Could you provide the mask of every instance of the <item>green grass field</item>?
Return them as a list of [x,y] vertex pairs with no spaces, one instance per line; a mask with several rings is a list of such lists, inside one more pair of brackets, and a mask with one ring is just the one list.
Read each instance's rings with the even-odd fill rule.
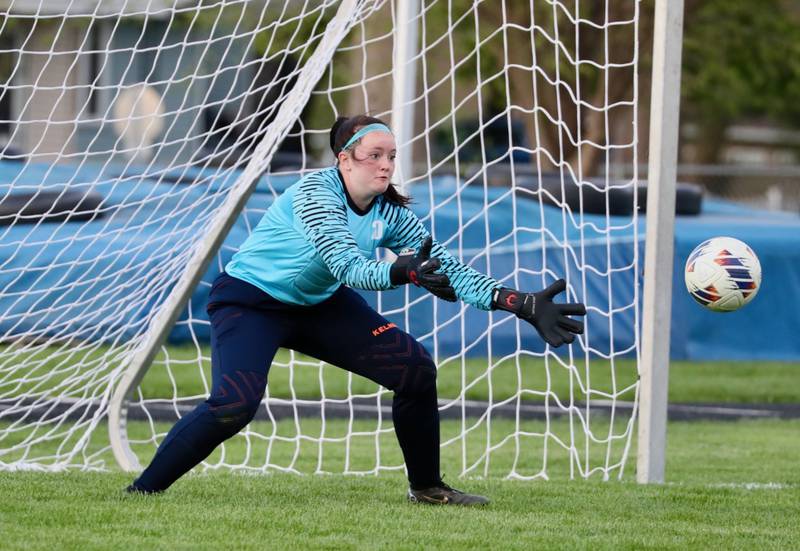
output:
[[[486,400],[491,395],[497,401],[515,393],[521,388],[544,390],[549,386],[551,392],[560,396],[569,395],[571,385],[578,399],[586,398],[577,382],[597,393],[619,392],[635,382],[637,377],[635,362],[629,359],[616,360],[613,365],[599,360],[592,360],[590,378],[586,373],[583,358],[576,358],[574,371],[555,361],[523,356],[519,358],[487,360],[474,358],[445,360],[439,364],[438,388],[441,397],[454,398],[462,392],[462,378],[469,384],[464,397],[473,400]],[[795,362],[674,362],[670,367],[669,398],[671,403],[704,402],[753,403],[800,403],[800,370]],[[172,396],[176,385],[184,395],[201,395],[206,392],[203,380],[210,381],[210,351],[204,347],[200,352],[204,360],[198,360],[198,351],[195,347],[175,346],[169,348],[170,371],[157,362],[148,372],[141,385],[144,396],[151,398]],[[355,376],[349,382],[347,372],[331,366],[323,367],[321,378],[318,361],[296,354],[297,363],[291,374],[295,394],[307,398],[319,398],[322,379],[327,397],[338,398],[346,396],[349,384],[353,392],[360,394],[374,392],[377,387],[368,380]],[[42,360],[25,376],[30,382],[16,390],[28,390],[45,379],[50,386],[61,377],[72,374],[71,367],[80,362],[92,364],[99,361],[104,349],[77,355],[70,350],[56,352],[49,348],[36,354]],[[289,353],[281,349],[269,374],[271,397],[291,397],[290,385]],[[522,400],[541,401],[541,395],[530,393],[522,396]],[[10,381],[0,385],[0,390],[7,391]],[[163,353],[156,361],[165,359]],[[632,399],[632,394],[621,398]],[[32,364],[29,356],[25,363]]]
[[[49,473],[0,471],[0,549],[68,549],[357,548],[557,548],[667,548],[800,549],[800,469],[800,419],[725,422],[673,422],[668,425],[667,484],[644,486],[633,483],[636,458],[634,441],[622,481],[611,479],[569,480],[577,465],[602,466],[606,447],[576,441],[577,459],[551,443],[546,457],[542,450],[544,438],[521,438],[516,472],[528,476],[539,473],[546,459],[549,481],[505,481],[515,455],[515,441],[500,446],[464,480],[454,476],[463,470],[463,460],[477,461],[486,445],[487,432],[478,430],[463,442],[442,449],[442,468],[451,485],[488,495],[494,502],[482,511],[409,505],[404,499],[405,483],[400,471],[382,471],[379,476],[328,475],[302,476],[277,472],[256,476],[211,472],[184,477],[163,496],[125,496],[121,490],[132,476],[118,471]],[[800,365],[789,363],[676,363],[670,367],[670,402],[800,403]],[[558,363],[525,358],[518,361],[452,361],[441,366],[439,381],[440,396],[453,398],[461,392],[461,379],[475,381],[464,395],[469,399],[502,399],[523,387],[545,389],[562,396],[586,377],[578,360],[574,371]],[[296,426],[290,421],[278,423],[277,433],[293,439],[268,446],[264,441],[235,437],[226,448],[225,463],[255,458],[281,468],[341,472],[344,467],[344,444],[334,441],[321,445],[310,440],[323,434],[319,420],[305,418]],[[204,394],[200,370],[208,371],[207,362],[197,362],[194,348],[172,347],[169,359],[179,361],[170,373],[158,366],[149,372],[141,387],[147,397],[171,396],[174,381],[188,394]],[[402,464],[393,434],[387,430],[377,438],[372,434],[350,439],[350,470],[370,472],[376,469],[376,441],[381,448],[381,466]],[[602,393],[620,389],[636,378],[633,362],[619,360],[613,365],[593,362],[590,387]],[[57,371],[56,379],[69,375],[69,353],[44,353],[19,390],[29,390]],[[371,383],[326,366],[322,372],[326,396],[375,391]],[[320,367],[299,365],[292,374],[295,393],[307,397],[319,396]],[[289,369],[277,366],[270,373],[270,395],[289,396]],[[103,426],[99,427],[88,451],[113,466]],[[348,432],[346,421],[327,421],[324,436],[336,438]],[[562,418],[551,423],[550,433],[568,441],[570,425]],[[130,426],[131,438],[148,438],[149,426],[135,421]],[[444,421],[441,428],[445,439],[461,432],[460,422]],[[135,448],[144,463],[150,460],[154,447],[146,443]],[[509,430],[511,421],[492,421],[493,436]],[[375,432],[375,423],[357,422],[353,429]],[[542,421],[530,421],[524,428],[533,432],[543,431]],[[598,417],[591,428],[602,434],[608,421]],[[156,423],[156,431],[167,431],[169,424]],[[220,461],[222,452],[215,452],[209,461]],[[541,397],[530,393],[524,397],[534,402]],[[325,462],[317,464],[321,446]],[[13,444],[10,436],[0,446]]]
[[[538,358],[522,356],[518,358],[487,360],[474,358],[447,360],[439,363],[438,386],[440,398],[455,398],[462,392],[462,379],[472,383],[464,394],[469,400],[487,400],[491,396],[496,401],[515,394],[519,388],[543,390],[549,387],[551,392],[560,396],[568,396],[572,387],[577,400],[585,400],[586,396],[575,382],[579,381],[596,393],[620,392],[634,383],[637,377],[635,361],[628,359],[616,360],[612,366],[607,362],[592,359],[590,377],[586,375],[582,357],[574,359],[576,370],[571,370],[552,360],[547,363]],[[713,402],[741,403],[800,403],[800,365],[789,362],[679,362],[670,365],[669,400],[673,403]],[[186,362],[169,373],[163,367],[155,366],[149,371],[142,383],[142,391],[146,397],[171,396],[173,391],[172,377],[186,394],[204,394],[200,370],[204,372],[206,380],[210,382],[210,364],[206,361],[198,368],[196,348],[191,347],[170,347],[169,359]],[[319,369],[315,359],[295,355],[302,363],[294,367],[293,386],[298,397],[316,398],[320,397]],[[274,397],[290,397],[289,370],[281,365],[289,363],[289,353],[281,349],[269,374],[270,395]],[[321,372],[327,397],[343,397],[347,395],[348,379],[346,372],[327,365]],[[352,377],[351,387],[354,393],[370,393],[376,390],[376,385],[361,377]],[[522,400],[541,401],[541,395],[530,393],[522,395]],[[634,399],[631,392],[621,395],[620,399]],[[206,359],[211,355],[205,348],[201,353]]]
[[[495,477],[451,481],[453,485],[491,496],[491,506],[480,510],[415,506],[404,502],[404,479],[398,474],[385,474],[377,477],[213,474],[186,476],[163,496],[126,496],[120,491],[132,477],[123,473],[0,473],[0,546],[4,549],[173,549],[418,548],[575,549],[666,548],[795,549],[800,545],[800,476],[795,462],[800,453],[800,421],[749,421],[729,423],[691,422],[669,424],[667,484],[644,486],[628,481],[508,481]],[[453,458],[444,457],[445,469]]]
[[[636,363],[630,359],[618,359],[614,363],[593,359],[589,375],[582,357],[573,359],[574,369],[569,369],[560,361],[521,356],[517,358],[487,360],[472,358],[440,359],[438,380],[439,396],[453,399],[462,393],[462,381],[466,381],[465,397],[471,400],[502,399],[515,394],[521,388],[550,392],[559,396],[568,396],[572,388],[576,400],[586,400],[585,388],[591,389],[593,399],[605,393],[620,393],[619,398],[633,400],[632,392],[622,393],[637,380]],[[800,365],[790,362],[678,362],[671,363],[669,379],[669,399],[671,403],[717,402],[730,403],[800,403]],[[0,381],[0,395],[7,396],[30,390],[51,388],[69,376],[74,376],[78,365],[99,366],[106,373],[112,366],[104,356],[108,350],[99,346],[95,349],[49,348],[33,353],[15,353],[16,362],[28,365],[24,384],[7,377]],[[166,356],[162,353],[145,376],[140,389],[147,398],[171,397],[177,385],[182,395],[202,395],[207,392],[203,380],[210,383],[210,351],[205,345],[199,350],[193,346],[170,346],[167,352],[171,367],[168,371],[162,363]],[[372,393],[378,388],[371,382],[355,375],[350,381],[347,372],[325,365],[320,376],[319,361],[296,354],[297,363],[291,373],[295,395],[307,398],[320,398],[320,378],[328,398],[346,397],[348,387],[356,394]],[[286,398],[293,396],[290,388],[289,351],[280,350],[269,374],[270,396]],[[535,393],[523,393],[521,399],[534,402],[542,400],[542,395]],[[11,350],[8,345],[0,345],[0,357]]]

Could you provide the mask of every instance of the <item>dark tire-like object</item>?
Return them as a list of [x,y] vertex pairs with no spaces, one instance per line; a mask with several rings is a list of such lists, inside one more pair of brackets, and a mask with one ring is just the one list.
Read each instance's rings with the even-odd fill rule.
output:
[[26,193],[12,193],[0,199],[0,226],[6,226],[14,224],[34,224],[40,222],[71,222],[98,219],[102,217],[104,213],[98,209],[103,201],[103,197],[96,192],[67,190],[59,192],[53,191]]

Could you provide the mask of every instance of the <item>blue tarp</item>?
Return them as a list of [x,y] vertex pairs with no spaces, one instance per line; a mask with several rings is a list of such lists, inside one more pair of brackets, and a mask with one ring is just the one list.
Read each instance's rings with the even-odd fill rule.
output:
[[[800,231],[800,214],[760,211],[725,202],[705,200],[702,215],[694,217],[680,217],[676,220],[675,265],[673,283],[671,356],[675,359],[706,360],[800,360]],[[708,238],[721,235],[734,237],[748,243],[759,258],[762,269],[762,285],[755,299],[739,311],[728,313],[715,313],[701,307],[691,299],[685,289],[683,274],[686,259],[695,246]]]
[[[73,335],[89,339],[124,340],[139,332],[156,304],[161,303],[171,287],[159,273],[179,270],[191,252],[183,249],[205,228],[224,197],[208,192],[232,184],[238,173],[194,170],[187,174],[169,173],[169,179],[199,180],[194,185],[159,180],[160,174],[139,174],[116,167],[28,165],[0,162],[0,199],[13,188],[15,192],[64,189],[91,189],[103,195],[106,216],[95,221],[0,227],[0,334]],[[631,218],[573,214],[541,204],[535,195],[512,194],[509,189],[466,185],[450,177],[440,177],[410,188],[414,210],[450,250],[477,269],[520,289],[537,289],[559,277],[567,277],[574,293],[568,299],[585,301],[589,307],[584,347],[596,355],[632,353],[635,343],[635,300],[641,299],[641,277],[635,278],[634,260],[644,258],[644,216],[639,217],[638,237]],[[797,307],[800,290],[800,215],[752,210],[723,202],[706,200],[702,216],[677,218],[676,227],[672,338],[672,356],[676,359],[800,359],[800,340],[794,334],[800,325]],[[521,347],[533,351],[543,350],[533,328],[523,327],[518,337],[516,320],[503,313],[489,313],[437,300],[413,288],[365,295],[370,302],[445,358],[466,349],[468,355],[505,355]],[[753,303],[737,313],[719,314],[706,311],[690,299],[683,286],[683,264],[695,244],[715,235],[727,235],[747,241],[760,257],[765,283]],[[262,178],[244,213],[230,232],[221,251],[192,298],[191,306],[169,338],[179,343],[191,338],[188,320],[203,320],[208,285],[277,195],[297,179],[296,175]],[[208,324],[194,323],[191,329],[200,340],[208,339]],[[413,305],[401,313],[408,291]],[[119,308],[119,300],[130,300],[130,308]]]

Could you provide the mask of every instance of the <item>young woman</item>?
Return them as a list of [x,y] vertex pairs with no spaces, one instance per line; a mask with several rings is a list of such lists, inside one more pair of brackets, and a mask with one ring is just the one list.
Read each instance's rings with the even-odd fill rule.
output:
[[[405,206],[408,201],[389,183],[395,168],[396,143],[390,130],[381,120],[364,115],[338,119],[330,132],[330,143],[338,164],[306,175],[278,198],[211,287],[208,310],[211,321],[212,373],[213,383],[211,396],[170,430],[149,465],[127,491],[153,494],[164,490],[252,420],[260,405],[266,386],[269,367],[279,346],[293,349],[368,378],[393,391],[393,422],[408,473],[410,501],[440,504],[479,505],[489,503],[487,498],[460,492],[442,482],[439,462],[440,442],[435,365],[425,348],[410,335],[372,309],[353,289],[385,290],[412,283],[449,302],[460,299],[482,310],[504,309],[531,323],[552,347],[571,342],[583,331],[583,323],[566,316],[586,314],[583,304],[557,304],[551,299],[566,288],[563,279],[535,294],[504,288],[499,282],[460,263],[433,239],[417,217]],[[374,261],[376,247],[385,247],[400,254],[393,263]]]

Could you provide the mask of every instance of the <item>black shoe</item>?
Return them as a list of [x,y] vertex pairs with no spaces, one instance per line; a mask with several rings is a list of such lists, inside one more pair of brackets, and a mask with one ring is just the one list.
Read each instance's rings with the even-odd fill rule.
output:
[[410,502],[444,505],[481,506],[489,504],[490,500],[484,496],[468,494],[452,488],[441,481],[437,486],[421,490],[416,490],[409,488],[407,497]]

